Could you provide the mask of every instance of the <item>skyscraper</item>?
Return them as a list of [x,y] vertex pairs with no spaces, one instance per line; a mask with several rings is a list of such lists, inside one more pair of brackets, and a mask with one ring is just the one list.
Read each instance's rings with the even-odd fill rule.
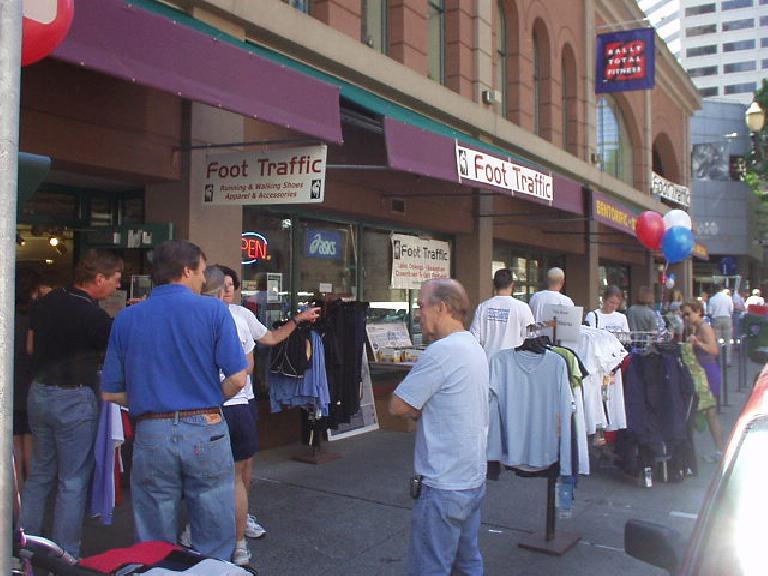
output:
[[638,5],[648,16],[650,21],[689,74],[699,89],[702,97],[747,104],[751,103],[753,93],[760,85],[762,80],[768,73],[768,0],[639,0]]

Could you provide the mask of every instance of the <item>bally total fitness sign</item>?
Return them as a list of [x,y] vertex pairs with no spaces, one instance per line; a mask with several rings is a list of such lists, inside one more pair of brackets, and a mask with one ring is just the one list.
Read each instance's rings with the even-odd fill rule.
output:
[[457,168],[460,179],[478,182],[502,189],[513,195],[517,193],[532,196],[551,203],[554,198],[553,176],[468,148],[456,144],[456,154]]
[[203,177],[203,205],[262,205],[316,203],[324,202],[324,191],[327,147],[322,145],[310,147],[277,149],[264,152],[238,152],[206,155]]

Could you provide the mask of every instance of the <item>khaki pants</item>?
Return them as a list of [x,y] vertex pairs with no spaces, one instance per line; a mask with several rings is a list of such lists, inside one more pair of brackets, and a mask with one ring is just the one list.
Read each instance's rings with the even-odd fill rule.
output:
[[731,317],[727,316],[718,316],[713,319],[713,328],[720,347],[720,340],[723,340],[726,345],[728,363],[731,363],[731,354],[732,346],[729,344],[733,336],[733,326]]

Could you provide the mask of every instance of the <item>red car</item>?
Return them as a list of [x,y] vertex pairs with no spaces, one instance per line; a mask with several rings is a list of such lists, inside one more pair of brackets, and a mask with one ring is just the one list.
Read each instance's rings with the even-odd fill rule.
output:
[[764,532],[768,516],[768,364],[760,375],[753,391],[734,427],[725,452],[713,479],[690,541],[686,547],[675,530],[657,524],[636,520],[629,520],[625,527],[625,551],[634,557],[664,569],[676,576],[748,576],[768,574],[768,545]]

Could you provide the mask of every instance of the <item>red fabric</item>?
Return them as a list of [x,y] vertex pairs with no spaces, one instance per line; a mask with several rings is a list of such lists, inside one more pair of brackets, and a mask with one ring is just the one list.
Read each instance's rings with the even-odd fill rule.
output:
[[110,573],[127,564],[137,564],[153,565],[167,557],[173,550],[182,549],[176,544],[158,541],[151,541],[136,544],[128,548],[119,548],[110,550],[104,553],[88,557],[80,561],[80,565],[103,573]]
[[604,436],[605,441],[609,444],[613,444],[616,442],[617,432],[615,431],[605,431]]
[[133,431],[133,427],[130,420],[127,410],[121,410],[121,414],[123,426],[124,436],[125,441],[132,439],[134,435]]
[[121,453],[121,449],[119,446],[115,448],[114,471],[115,502],[115,507],[121,506],[123,499],[121,486],[122,480],[122,472],[120,464]]

